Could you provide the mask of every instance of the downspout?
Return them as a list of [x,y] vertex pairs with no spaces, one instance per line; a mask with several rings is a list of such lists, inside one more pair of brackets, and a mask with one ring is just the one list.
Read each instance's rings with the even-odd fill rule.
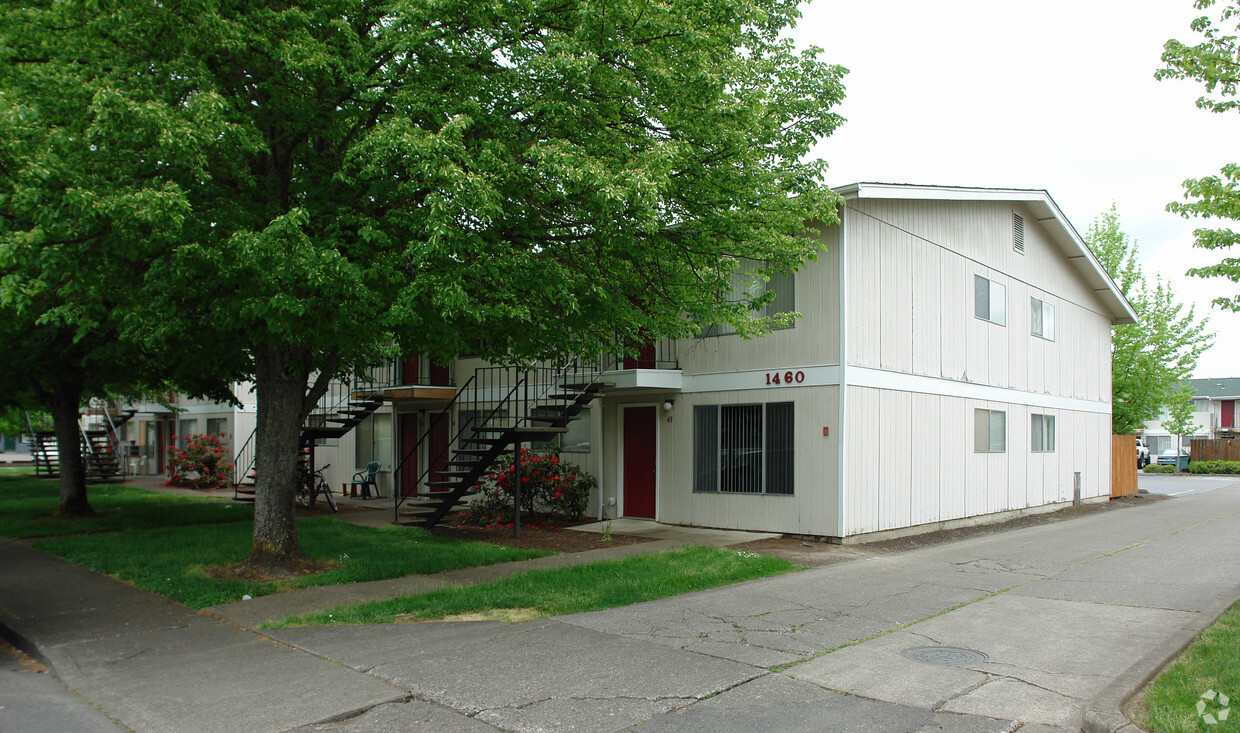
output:
[[597,456],[598,498],[597,521],[604,521],[604,486],[605,464],[604,449],[605,443],[603,414],[605,407],[602,399],[600,399],[597,412],[591,409],[592,435],[599,436],[596,442],[598,452]]
[[847,318],[847,226],[847,207],[842,205],[840,210],[839,239],[837,245],[839,249],[838,283],[839,299],[839,356],[837,451],[837,527],[836,536],[841,539],[845,536],[846,526],[846,508],[845,487],[847,456],[847,431],[846,427],[847,409],[847,337],[849,324]]

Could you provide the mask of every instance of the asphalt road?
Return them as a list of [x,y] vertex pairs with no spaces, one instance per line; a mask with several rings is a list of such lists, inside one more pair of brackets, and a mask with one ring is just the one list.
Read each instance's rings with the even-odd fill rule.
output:
[[1240,483],[1240,476],[1206,476],[1187,474],[1150,474],[1138,473],[1138,488],[1149,493],[1177,496],[1208,492],[1229,485]]

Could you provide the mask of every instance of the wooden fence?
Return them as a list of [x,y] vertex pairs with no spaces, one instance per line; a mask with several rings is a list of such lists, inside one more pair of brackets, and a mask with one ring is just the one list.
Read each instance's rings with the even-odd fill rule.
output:
[[1137,479],[1136,444],[1134,435],[1112,435],[1112,450],[1111,473],[1112,480],[1111,499],[1134,494],[1138,492]]
[[1190,443],[1191,460],[1194,462],[1219,460],[1224,461],[1240,461],[1240,440],[1202,439],[1193,439]]

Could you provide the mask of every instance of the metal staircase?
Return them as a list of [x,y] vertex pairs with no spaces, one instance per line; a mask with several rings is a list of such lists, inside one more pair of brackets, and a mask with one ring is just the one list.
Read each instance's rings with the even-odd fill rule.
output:
[[394,473],[398,475],[406,462],[417,459],[423,446],[427,446],[438,425],[450,420],[454,409],[458,417],[458,430],[435,455],[428,455],[427,465],[413,485],[429,491],[419,495],[407,495],[407,490],[394,492],[395,522],[431,529],[450,512],[463,507],[463,500],[477,493],[479,479],[504,452],[529,441],[542,440],[567,432],[569,423],[594,400],[606,385],[597,380],[602,371],[596,368],[585,368],[575,361],[560,367],[538,367],[532,368],[490,367],[478,368],[448,405],[434,417],[418,441],[401,459]]
[[[333,382],[326,395],[319,402],[320,407],[311,413],[301,431],[299,448],[301,455],[308,455],[309,466],[314,466],[314,448],[318,440],[342,437],[383,405],[386,399],[382,390],[373,383],[355,378],[346,382]],[[254,469],[255,465],[255,430],[235,456],[233,478],[234,500],[252,503],[255,499]]]
[[[105,428],[87,428],[79,421],[80,449],[85,467],[87,479],[98,482],[120,480],[123,476],[117,429],[137,413],[133,410],[119,411],[114,415],[105,407],[88,409],[96,416],[103,415]],[[60,447],[53,430],[35,430],[27,415],[27,421],[31,439],[31,452],[36,466],[36,477],[59,478]]]

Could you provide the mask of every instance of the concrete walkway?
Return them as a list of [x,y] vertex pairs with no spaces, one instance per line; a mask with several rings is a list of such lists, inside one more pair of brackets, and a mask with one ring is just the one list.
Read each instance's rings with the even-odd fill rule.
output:
[[[1114,730],[1126,723],[1116,716],[1119,702],[1181,644],[1240,595],[1236,582],[1240,543],[1240,483],[1203,494],[905,552],[869,557],[775,578],[599,612],[511,625],[495,622],[438,623],[255,631],[241,612],[198,613],[14,543],[4,543],[5,561],[0,564],[0,625],[16,644],[44,661],[71,687],[137,731],[616,731],[987,731]],[[349,600],[356,588],[343,586],[303,602],[319,607]]]

